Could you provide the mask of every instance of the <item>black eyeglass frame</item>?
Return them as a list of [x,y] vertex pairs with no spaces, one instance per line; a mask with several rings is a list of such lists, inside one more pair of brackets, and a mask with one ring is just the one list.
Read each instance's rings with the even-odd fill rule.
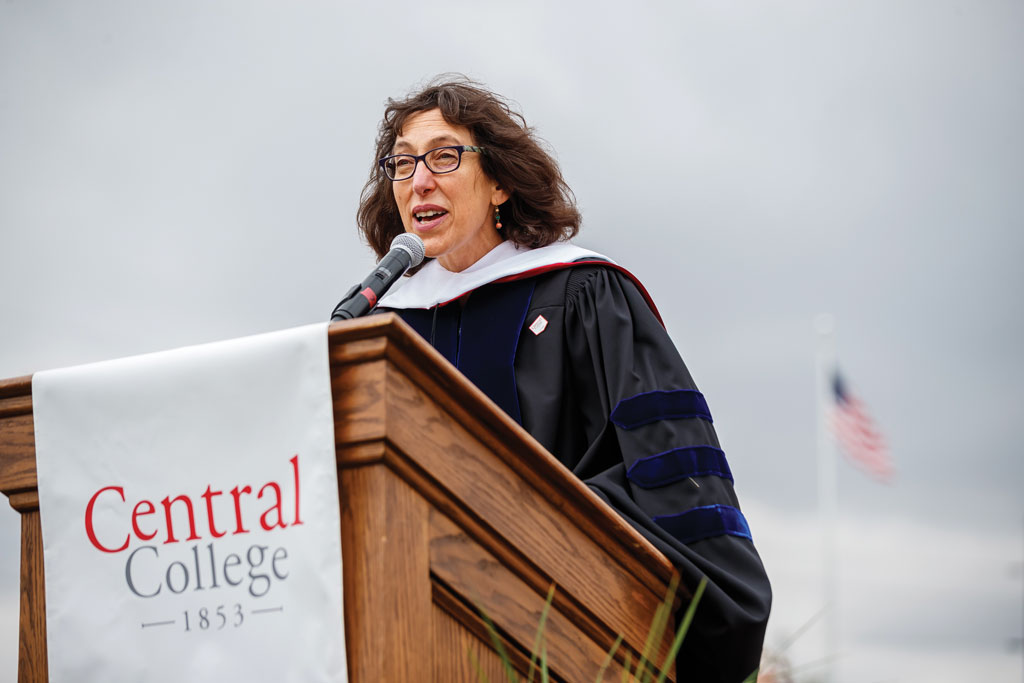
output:
[[[404,154],[397,154],[379,159],[378,163],[387,178],[393,182],[400,182],[412,178],[415,174],[418,163],[423,162],[427,169],[436,174],[445,174],[453,172],[459,169],[461,165],[462,154],[465,152],[487,153],[486,148],[480,146],[464,145],[446,145],[429,150],[420,155]],[[428,155],[443,149],[450,149],[458,151],[458,161],[453,169],[439,171],[432,168],[426,159]],[[399,179],[392,178],[387,169],[387,162],[401,157],[408,158],[415,160],[412,172],[409,176]]]

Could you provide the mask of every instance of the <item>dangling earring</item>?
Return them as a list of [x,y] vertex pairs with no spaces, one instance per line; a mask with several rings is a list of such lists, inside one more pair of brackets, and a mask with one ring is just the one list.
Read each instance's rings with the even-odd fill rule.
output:
[[495,215],[494,213],[495,220],[495,228],[500,231],[503,227],[501,221],[499,208],[495,205]]

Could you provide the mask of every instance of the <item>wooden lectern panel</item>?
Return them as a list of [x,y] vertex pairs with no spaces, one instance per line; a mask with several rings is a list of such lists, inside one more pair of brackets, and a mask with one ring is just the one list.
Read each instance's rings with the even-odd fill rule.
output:
[[21,544],[18,677],[19,682],[47,681],[45,605],[42,541],[36,486],[34,433],[32,415],[31,376],[0,380],[0,490],[8,496],[10,504],[21,516]]
[[[653,613],[663,598],[674,569],[666,559],[396,316],[383,315],[332,325],[329,334],[340,499],[346,641],[350,681],[476,681],[473,659],[492,682],[506,679],[480,609],[490,618],[514,668],[525,677],[548,587],[556,587],[544,635],[552,681],[593,681],[606,654],[620,633],[625,637],[616,658],[620,664],[628,654],[634,662],[642,652]],[[0,381],[0,488],[22,515],[22,595],[18,677],[21,682],[46,680],[45,605],[29,377]],[[671,628],[656,646],[660,663],[671,642]],[[608,671],[604,680],[621,680],[618,664]]]
[[[392,508],[374,501],[368,514],[387,515],[391,531],[383,536],[403,539],[414,558],[401,561],[405,577],[399,581],[417,605],[429,591],[433,604],[432,629],[419,632],[408,647],[431,643],[424,665],[432,657],[435,680],[476,680],[475,673],[467,678],[468,648],[476,653],[491,680],[504,679],[478,606],[490,616],[516,669],[525,674],[548,587],[557,586],[545,633],[549,662],[555,680],[594,680],[605,655],[620,632],[626,638],[616,658],[621,662],[628,652],[635,662],[642,650],[655,609],[662,600],[673,570],[668,561],[440,356],[392,315],[365,320],[359,333],[344,324],[332,327],[331,361],[343,506],[354,505],[347,471],[378,468],[409,485],[391,490],[421,500],[428,511],[427,572],[423,574],[420,544],[413,540],[423,530],[417,513],[405,516],[418,505],[396,499]],[[366,536],[355,551],[361,554],[403,552],[376,546]],[[350,590],[348,538],[343,538],[346,596]],[[671,641],[671,631],[656,648],[661,662]],[[389,633],[399,640],[409,631],[403,624]],[[621,668],[608,671],[606,680],[619,680]],[[388,644],[403,648],[402,640]]]

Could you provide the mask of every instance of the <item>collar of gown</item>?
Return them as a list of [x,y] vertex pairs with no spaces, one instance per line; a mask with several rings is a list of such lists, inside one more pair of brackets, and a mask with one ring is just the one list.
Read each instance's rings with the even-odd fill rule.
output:
[[597,260],[615,264],[611,260],[595,252],[562,242],[535,249],[518,246],[506,240],[494,248],[475,263],[461,272],[449,272],[434,258],[413,276],[404,279],[400,287],[393,290],[380,299],[379,307],[393,309],[428,308],[450,302],[479,287],[502,279],[527,276],[582,260]]

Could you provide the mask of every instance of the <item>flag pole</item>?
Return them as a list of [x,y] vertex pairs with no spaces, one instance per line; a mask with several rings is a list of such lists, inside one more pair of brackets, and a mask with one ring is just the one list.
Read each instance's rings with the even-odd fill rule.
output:
[[838,619],[837,544],[838,481],[835,446],[828,429],[827,420],[832,401],[830,383],[836,370],[835,327],[833,316],[821,313],[815,320],[817,342],[816,365],[816,382],[819,518],[821,530],[822,572],[822,583],[824,606],[824,683],[835,683],[834,665],[838,651],[837,628]]

